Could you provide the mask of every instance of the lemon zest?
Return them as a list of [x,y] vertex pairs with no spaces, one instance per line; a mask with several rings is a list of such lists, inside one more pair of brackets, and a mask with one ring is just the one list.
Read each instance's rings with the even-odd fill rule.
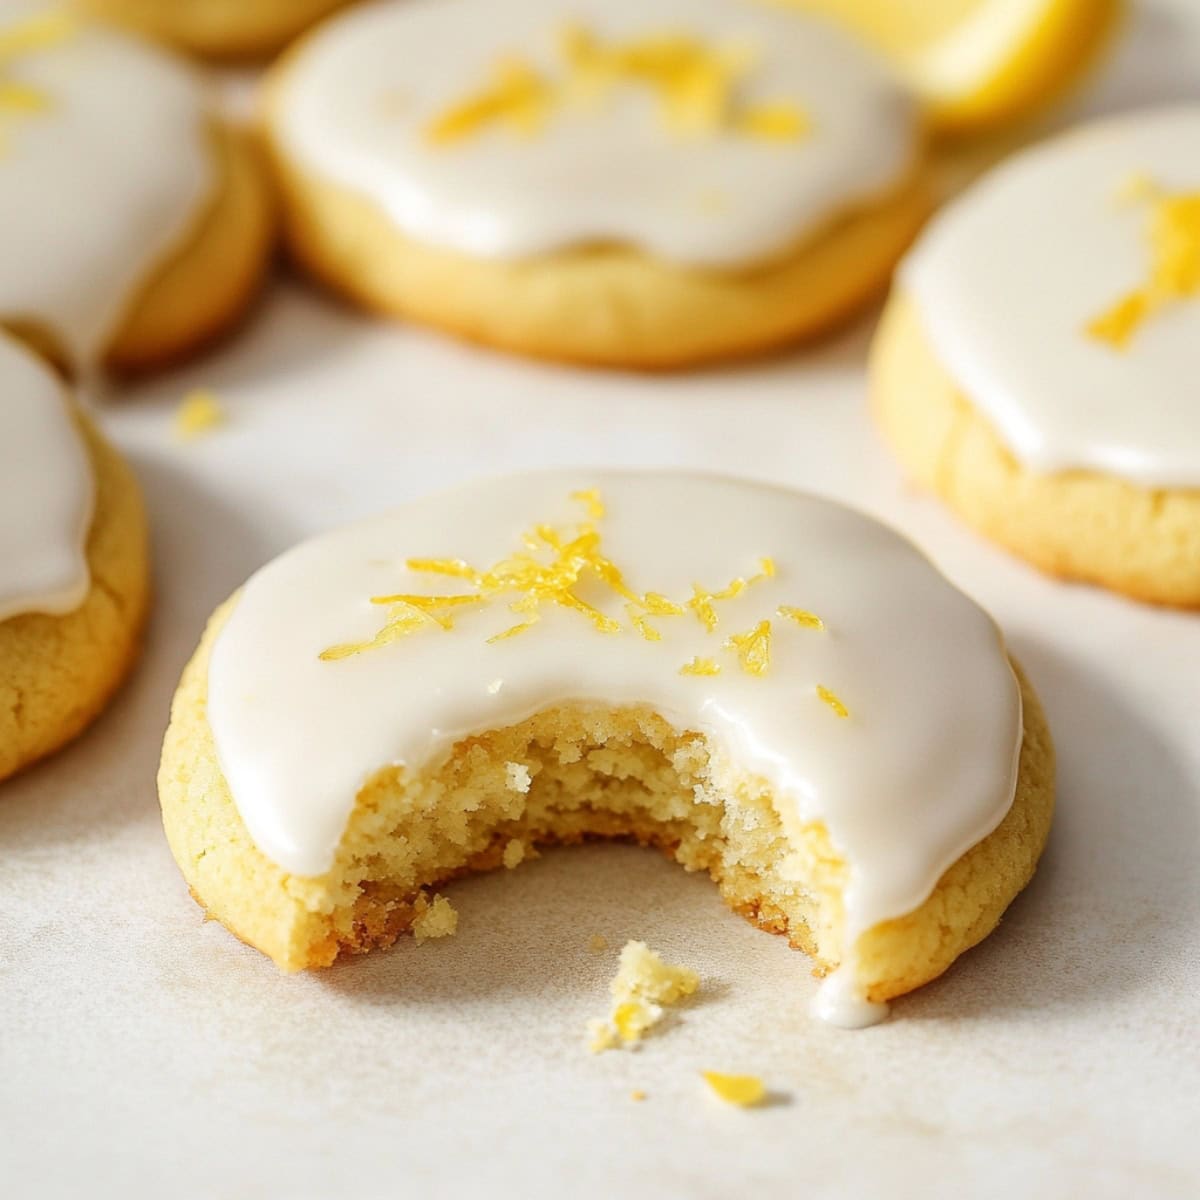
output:
[[1119,298],[1108,308],[1090,320],[1085,327],[1087,334],[1120,350],[1126,349],[1144,324],[1158,312],[1180,301],[1200,296],[1200,192],[1166,193],[1144,177],[1136,177],[1138,181],[1136,199],[1150,204],[1145,233],[1150,253],[1149,277],[1145,283]]
[[737,44],[711,45],[690,33],[658,32],[625,41],[605,41],[581,24],[570,23],[560,31],[558,42],[560,73],[552,79],[540,73],[525,59],[511,55],[498,61],[481,87],[441,111],[424,129],[425,140],[433,145],[446,146],[496,125],[530,136],[539,132],[551,115],[570,104],[594,109],[618,87],[634,85],[647,89],[654,97],[662,124],[677,135],[714,135],[723,131],[759,140],[778,142],[797,140],[811,129],[807,115],[786,100],[739,106],[734,95],[756,63],[756,56],[749,48]]
[[791,620],[803,627],[818,630],[825,630],[825,625],[822,619],[810,611],[787,605],[780,605],[777,609],[777,615]]
[[764,620],[744,633],[730,635],[725,644],[726,648],[735,652],[741,669],[748,674],[759,676],[766,674],[769,668],[771,644],[771,625],[769,620]]
[[[6,119],[40,114],[49,111],[52,106],[50,99],[37,88],[4,77],[5,70],[23,56],[53,47],[73,35],[77,27],[75,21],[65,12],[51,11],[34,15],[0,30],[0,123]],[[6,150],[5,129],[0,124],[0,155]]]
[[701,1076],[714,1094],[724,1102],[740,1107],[750,1107],[761,1103],[767,1094],[764,1082],[759,1077],[744,1075],[732,1075],[710,1071],[702,1071]]
[[177,436],[185,440],[191,440],[210,432],[225,423],[226,415],[216,395],[206,390],[195,390],[186,395],[176,411],[174,421]]
[[696,656],[682,666],[679,670],[679,674],[695,676],[714,676],[720,674],[721,670],[720,664],[711,658]]
[[850,716],[849,710],[843,702],[834,692],[823,685],[819,683],[816,687],[816,694],[838,717],[844,719]]

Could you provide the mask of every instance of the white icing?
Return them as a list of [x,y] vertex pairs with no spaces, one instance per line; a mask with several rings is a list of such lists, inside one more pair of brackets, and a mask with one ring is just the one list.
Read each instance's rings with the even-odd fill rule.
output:
[[864,996],[855,976],[856,960],[852,952],[842,964],[822,981],[810,1005],[811,1014],[819,1019],[843,1029],[862,1029],[878,1023],[887,1017],[890,1008],[886,1003],[872,1002]]
[[1091,468],[1144,486],[1200,487],[1200,297],[1182,299],[1151,315],[1122,350],[1085,333],[1085,325],[1149,278],[1151,258],[1146,233],[1148,205],[1120,196],[1131,177],[1145,176],[1170,192],[1200,191],[1200,105],[1125,115],[1051,141],[1002,165],[936,218],[902,268],[902,285],[915,302],[938,358],[1019,459],[1039,472]]
[[[191,230],[214,188],[204,92],[190,71],[164,53],[134,39],[88,24],[61,41],[0,61],[0,79],[34,89],[46,100],[44,111],[0,114],[4,140],[0,163],[0,317],[37,323],[49,329],[78,363],[98,359],[136,292]],[[6,0],[0,8],[0,34],[48,8],[32,0]]]
[[[276,129],[288,152],[308,168],[368,197],[408,236],[481,257],[511,258],[604,241],[633,244],[664,258],[692,265],[737,266],[777,253],[897,184],[914,163],[920,137],[915,104],[882,63],[848,35],[813,18],[722,0],[572,0],[491,0],[484,20],[474,0],[398,0],[354,10],[323,28],[287,68]],[[790,102],[810,117],[813,130],[795,141],[767,142],[729,133],[683,139],[665,130],[645,89],[619,88],[603,107],[558,115],[533,138],[490,129],[448,146],[428,146],[423,134],[431,119],[478,88],[502,55],[518,52],[547,72],[561,71],[555,40],[566,20],[582,23],[607,41],[684,30],[715,46],[735,42],[751,46],[760,57],[738,94],[748,102]]]
[[[1019,692],[994,623],[897,534],[866,517],[827,501],[765,486],[697,474],[539,473],[495,481],[420,500],[390,514],[309,540],[268,565],[249,581],[214,646],[209,670],[208,717],[222,768],[250,834],[264,853],[291,873],[317,876],[330,867],[360,787],[376,770],[397,762],[421,769],[467,735],[516,723],[548,707],[574,701],[649,705],[678,728],[702,731],[740,768],[762,774],[803,820],[822,820],[852,868],[845,898],[848,944],[871,925],[914,909],[929,895],[944,869],[996,826],[1012,803],[1022,725]],[[692,614],[654,620],[663,640],[648,642],[634,632],[600,633],[578,612],[556,607],[524,634],[491,644],[485,639],[518,621],[505,602],[457,611],[453,631],[430,629],[336,662],[318,658],[328,647],[371,639],[382,625],[384,610],[368,601],[379,594],[467,592],[462,582],[408,569],[407,558],[458,557],[484,568],[520,548],[520,533],[540,520],[562,526],[580,516],[571,491],[598,486],[608,511],[599,525],[603,548],[634,590],[687,599],[697,581],[714,591],[773,555],[777,573],[719,605],[720,626],[712,633]],[[721,642],[766,618],[773,623],[772,663],[763,677],[744,673]],[[601,584],[580,587],[582,598],[621,619],[624,604]],[[718,676],[681,676],[678,668],[696,656],[716,657],[724,668]],[[827,624],[824,630],[807,629],[775,613],[780,604],[810,610]],[[818,683],[837,693],[851,713],[842,720],[815,693]],[[830,989],[830,1009],[847,1009]]]
[[25,613],[65,614],[80,606],[89,589],[90,575],[85,550],[94,502],[94,483],[87,454],[71,416],[61,382],[42,362],[0,330],[0,621]]

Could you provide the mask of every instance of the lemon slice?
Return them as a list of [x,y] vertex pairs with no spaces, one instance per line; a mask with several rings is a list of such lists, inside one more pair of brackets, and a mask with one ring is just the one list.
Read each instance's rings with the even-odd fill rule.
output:
[[778,0],[788,7],[815,11],[848,23],[896,62],[926,102],[934,129],[947,132],[975,132],[1011,122],[1053,101],[1085,71],[1108,41],[1123,8],[1122,0],[830,0]]

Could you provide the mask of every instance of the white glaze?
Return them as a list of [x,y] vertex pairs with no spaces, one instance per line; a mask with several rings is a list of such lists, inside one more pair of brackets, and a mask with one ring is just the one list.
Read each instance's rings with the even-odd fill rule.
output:
[[[848,943],[879,921],[913,910],[928,896],[944,869],[996,826],[1011,805],[1022,726],[1019,693],[995,625],[898,535],[870,519],[819,498],[732,480],[679,473],[536,473],[453,491],[308,541],[266,566],[248,582],[213,650],[209,672],[208,717],[222,768],[247,828],[262,852],[290,872],[316,876],[329,868],[361,784],[386,764],[429,765],[465,735],[518,722],[549,706],[574,701],[650,705],[678,727],[703,731],[740,767],[763,774],[804,820],[821,819],[852,866],[846,901]],[[580,515],[568,493],[597,485],[608,510],[599,527],[605,552],[626,574],[630,588],[686,599],[694,581],[714,590],[755,571],[760,556],[775,556],[777,575],[720,604],[720,626],[711,634],[692,614],[658,619],[662,641],[648,642],[634,632],[600,634],[577,612],[555,608],[525,634],[489,645],[486,639],[517,621],[504,602],[458,613],[453,631],[429,630],[337,662],[318,658],[327,647],[374,637],[384,617],[372,594],[465,592],[455,581],[407,569],[408,557],[459,557],[484,568],[520,547],[520,533],[538,521],[564,525]],[[773,653],[768,675],[746,675],[720,643],[764,618],[773,619]],[[806,629],[774,614],[781,603],[811,610],[826,622],[825,631]],[[725,669],[716,677],[683,676],[678,667],[698,655],[718,657]],[[581,597],[619,618],[624,608],[602,585],[587,585]],[[842,720],[816,696],[817,683],[841,696],[852,715]]]
[[94,503],[94,482],[87,454],[71,416],[61,382],[41,361],[0,330],[0,621],[25,613],[65,614],[80,606],[89,589],[90,575],[85,551]]
[[[605,240],[631,244],[667,259],[693,265],[738,266],[776,254],[898,183],[914,163],[919,137],[915,104],[882,64],[849,36],[810,17],[721,0],[588,0],[492,0],[483,20],[475,0],[396,0],[351,11],[324,28],[289,66],[275,124],[284,147],[306,167],[371,199],[409,236],[481,257],[512,258]],[[432,117],[478,88],[500,56],[518,52],[548,72],[561,71],[555,39],[566,20],[582,23],[607,41],[683,30],[715,44],[746,43],[761,56],[743,87],[746,102],[788,101],[810,116],[813,131],[793,142],[762,142],[729,133],[684,140],[665,131],[644,89],[623,87],[599,110],[559,115],[532,139],[489,130],[450,146],[429,147],[422,135]]]
[[[74,34],[51,46],[21,55],[0,67],[2,78],[36,89],[48,102],[46,111],[0,117],[5,136],[0,171],[0,317],[37,323],[49,329],[78,364],[99,359],[135,293],[193,228],[215,184],[203,89],[189,70],[164,53],[134,39],[93,26],[80,26]],[[29,0],[5,0],[0,7],[0,30],[11,28],[49,6]]]
[[1148,278],[1150,258],[1146,235],[1147,205],[1119,198],[1130,177],[1145,175],[1168,191],[1200,191],[1200,105],[1125,115],[1065,136],[1022,154],[994,171],[936,219],[902,267],[902,286],[914,300],[938,358],[1019,459],[1038,472],[1093,469],[1145,486],[1200,487],[1200,298],[1182,300],[1150,316],[1123,350],[1085,334],[1086,324]]

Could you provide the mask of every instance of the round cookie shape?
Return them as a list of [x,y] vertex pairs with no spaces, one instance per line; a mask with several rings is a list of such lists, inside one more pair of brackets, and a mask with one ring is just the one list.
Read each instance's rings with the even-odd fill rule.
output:
[[986,535],[1055,576],[1097,583],[1151,603],[1200,608],[1200,437],[1193,386],[1200,358],[1200,107],[1192,105],[1128,114],[1066,135],[1018,156],[986,177],[939,216],[905,263],[871,350],[872,403],[878,422],[908,471]]
[[[187,67],[149,44],[29,0],[16,0],[0,14],[0,137],[0,248],[5,266],[0,278],[0,318],[68,366],[168,356],[205,338],[239,311],[262,270],[270,239],[269,206],[261,171],[241,139],[214,121],[204,88]],[[135,331],[128,346],[122,343],[130,326]]]
[[134,661],[148,598],[147,530],[139,491],[128,467],[80,411],[68,402],[56,377],[20,343],[0,332],[0,781],[55,750],[77,735],[97,716]]
[[194,53],[223,59],[267,55],[280,48],[305,29],[350,0],[169,0],[77,0],[78,6],[84,11],[106,19],[126,24]]
[[[666,845],[686,865],[711,871],[733,905],[812,952],[831,975],[822,1000],[842,1023],[874,1015],[870,1007],[933,977],[989,930],[1032,871],[1050,820],[1050,757],[1036,698],[1015,679],[996,626],[897,535],[867,518],[817,498],[713,476],[545,473],[468,487],[311,540],[266,566],[215,618],[178,693],[159,778],[167,833],[190,885],[210,912],[286,967],[322,965],[343,949],[387,943],[408,925],[419,890],[488,859],[498,837],[548,841],[617,832]],[[1005,864],[988,878],[941,892],[939,882],[982,849]],[[931,904],[945,936],[914,935],[912,921]],[[747,829],[761,830],[762,842],[736,847]],[[287,877],[289,895],[274,895],[273,876]],[[949,894],[962,902],[953,920],[943,911]],[[230,881],[255,878],[254,896]],[[389,837],[407,848],[390,862]]]
[[19,344],[0,332],[0,480],[4,480],[5,502],[0,508],[0,621],[28,612],[60,614],[72,611],[83,601],[91,583],[85,548],[95,502],[95,486],[88,457],[57,376]]
[[785,105],[809,128],[779,141],[730,128],[674,132],[663,123],[653,89],[633,78],[573,110],[554,98],[523,133],[487,119],[437,142],[438,121],[479,90],[505,55],[523,54],[544,86],[570,71],[558,42],[572,36],[560,6],[547,0],[503,0],[492,21],[482,22],[469,0],[418,0],[365,8],[333,23],[307,45],[288,69],[276,127],[282,145],[308,167],[373,200],[408,237],[478,257],[521,258],[585,244],[612,242],[633,245],[662,259],[700,267],[742,267],[771,257],[895,186],[912,169],[919,141],[914,104],[882,63],[835,28],[814,20],[732,7],[724,0],[667,0],[647,9],[632,0],[586,0],[569,8],[580,39],[594,39],[597,58],[607,46],[640,46],[649,55],[651,39],[686,36],[702,41],[711,56],[743,54],[750,60],[740,101],[749,110]]
[[278,68],[268,90],[268,121],[295,250],[312,268],[368,305],[530,354],[617,365],[672,366],[749,351],[817,331],[843,315],[877,287],[927,211],[918,105],[885,65],[851,37],[819,19],[711,0],[668,0],[650,13],[632,0],[585,0],[566,14],[550,0],[505,0],[485,23],[467,0],[398,0],[355,10],[323,26]]
[[[916,306],[936,356],[1021,462],[1037,472],[1096,470],[1144,487],[1200,488],[1200,422],[1196,418],[1195,378],[1200,365],[1200,104],[1125,115],[1063,136],[1005,162],[935,219],[901,269],[901,288]],[[1148,287],[1170,288],[1170,273],[1180,274],[1179,294],[1137,320],[1131,310]]]

